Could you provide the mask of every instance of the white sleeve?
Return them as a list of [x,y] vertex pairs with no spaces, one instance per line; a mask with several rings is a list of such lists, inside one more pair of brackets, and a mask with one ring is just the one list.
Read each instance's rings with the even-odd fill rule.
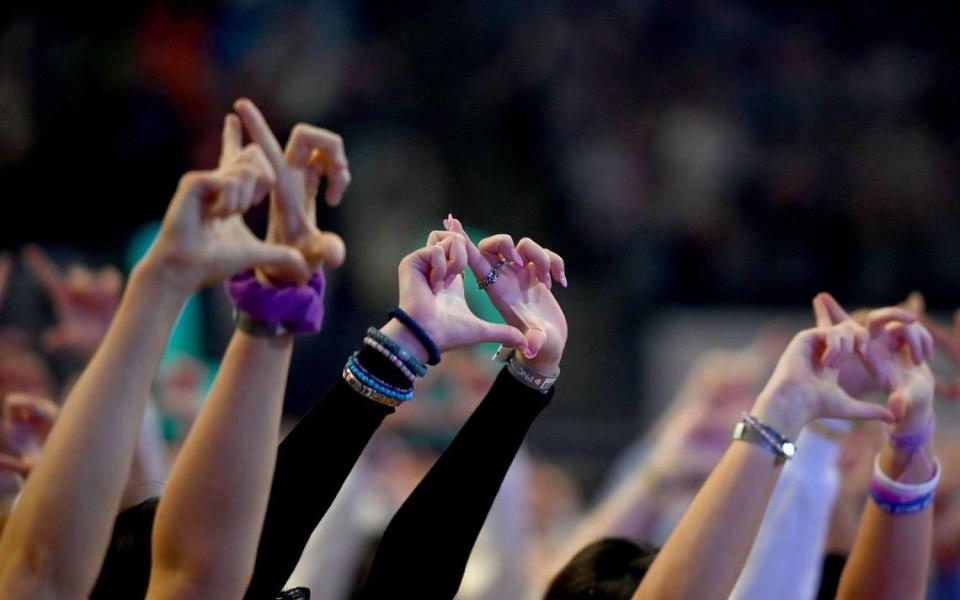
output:
[[[820,579],[826,534],[839,485],[837,462],[840,448],[838,442],[827,438],[807,428],[798,439],[796,456],[786,464],[774,491],[745,566],[730,597],[731,600],[750,600],[772,598],[808,600],[816,597]],[[845,422],[836,426],[847,427]]]

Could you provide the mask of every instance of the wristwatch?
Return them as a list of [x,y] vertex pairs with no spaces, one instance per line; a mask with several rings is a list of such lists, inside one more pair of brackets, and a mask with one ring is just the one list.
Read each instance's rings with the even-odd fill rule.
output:
[[794,456],[796,449],[794,443],[771,430],[762,431],[745,419],[737,423],[733,430],[732,439],[736,441],[743,441],[755,444],[775,455],[775,465],[781,465],[787,460]]

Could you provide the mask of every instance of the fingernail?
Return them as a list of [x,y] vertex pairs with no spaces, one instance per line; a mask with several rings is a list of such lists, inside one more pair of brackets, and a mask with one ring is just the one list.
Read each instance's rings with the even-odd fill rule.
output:
[[516,250],[512,250],[511,253],[511,260],[517,264],[522,266],[524,264],[524,260],[523,259]]
[[532,349],[528,347],[524,348],[523,353],[526,358],[531,359],[535,357],[536,353],[532,351]]
[[561,284],[564,288],[568,288],[568,284],[567,279],[564,273],[561,273],[559,279]]

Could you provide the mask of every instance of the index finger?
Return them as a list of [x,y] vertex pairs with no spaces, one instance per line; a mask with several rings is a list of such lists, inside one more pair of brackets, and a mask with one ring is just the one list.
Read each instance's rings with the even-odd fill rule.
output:
[[817,326],[830,326],[841,322],[847,320],[849,316],[839,303],[834,299],[832,295],[826,292],[821,292],[813,299],[813,305],[816,317]]
[[221,168],[225,165],[241,151],[242,147],[242,125],[239,118],[234,113],[230,113],[225,116],[222,134],[222,144],[219,165]]
[[491,271],[491,264],[482,254],[477,247],[468,236],[459,220],[454,218],[451,213],[443,223],[447,230],[462,235],[466,241],[467,260],[472,272],[478,281],[485,277]]
[[274,169],[278,171],[286,164],[281,146],[266,121],[262,114],[253,102],[246,98],[240,98],[234,104],[234,110],[238,113],[252,140],[260,145]]

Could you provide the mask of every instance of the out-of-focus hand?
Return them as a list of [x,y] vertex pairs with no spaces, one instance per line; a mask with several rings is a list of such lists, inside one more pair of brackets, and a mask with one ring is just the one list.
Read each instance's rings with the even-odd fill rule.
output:
[[[525,340],[523,333],[514,326],[486,322],[472,313],[466,302],[461,274],[467,265],[467,239],[460,234],[446,231],[435,231],[430,234],[426,246],[404,257],[399,266],[399,306],[424,328],[442,351],[484,342],[497,342],[516,347],[523,347]],[[427,353],[412,334],[395,318],[381,329],[384,333],[402,344],[422,360],[426,359]]]
[[817,327],[802,331],[795,336],[781,357],[769,381],[759,396],[752,412],[759,418],[794,440],[804,425],[816,419],[827,418],[881,420],[892,422],[895,416],[887,408],[855,399],[841,387],[838,380],[839,367],[846,361],[867,355],[870,336],[866,328],[850,319],[834,325],[830,323],[830,316],[817,312]]
[[107,267],[94,271],[79,265],[73,265],[65,275],[40,247],[31,245],[24,249],[23,257],[24,263],[46,292],[51,301],[58,319],[57,324],[43,333],[43,344],[48,351],[73,350],[86,357],[92,356],[106,333],[120,300],[123,281],[121,273],[115,267]]
[[499,269],[499,279],[485,290],[489,298],[508,324],[524,332],[526,340],[522,361],[535,371],[547,375],[557,371],[567,339],[568,331],[566,319],[551,290],[554,279],[563,286],[567,285],[563,259],[556,253],[544,248],[529,238],[524,238],[516,245],[508,234],[500,234],[488,237],[475,246],[469,239],[461,223],[450,215],[445,221],[446,228],[461,235],[466,239],[469,265],[477,280],[482,281],[495,265],[505,261]]
[[24,393],[10,393],[4,400],[2,410],[2,424],[0,424],[0,436],[2,436],[9,451],[21,461],[26,469],[31,470],[35,467],[47,437],[59,413],[59,406],[49,399]]
[[[934,389],[933,375],[925,361],[933,356],[934,339],[924,326],[919,323],[914,313],[897,307],[889,307],[870,311],[866,317],[869,334],[869,341],[861,357],[863,366],[879,388],[888,393],[888,405],[894,416],[896,422],[892,429],[894,433],[903,434],[916,432],[924,428],[932,417],[932,404]],[[814,307],[820,321],[832,323],[853,323],[852,319],[832,296],[823,292],[814,299]]]
[[[955,368],[960,368],[960,310],[955,312],[952,326],[946,326],[939,323],[926,312],[925,299],[921,293],[915,291],[908,296],[901,306],[917,315],[918,319],[931,335],[933,339],[935,347],[940,350]],[[935,375],[935,385],[936,393],[949,400],[957,399],[960,395],[960,378],[951,378]]]
[[[255,268],[271,267],[290,281],[304,282],[310,278],[309,268],[301,253],[289,247],[267,243],[257,238],[245,225],[242,214],[261,201],[277,181],[273,169],[259,146],[252,144],[242,149],[235,147],[226,134],[220,168],[213,171],[193,171],[183,176],[165,217],[159,236],[142,263],[150,271],[159,273],[167,286],[173,286],[186,295],[203,286],[240,272]],[[225,131],[232,127],[228,115]]]
[[11,254],[7,252],[2,252],[0,255],[0,308],[2,308],[4,302],[9,281],[13,266],[13,258]]
[[[322,177],[327,179],[326,203],[330,206],[338,205],[351,180],[342,138],[332,131],[301,123],[294,127],[283,150],[260,111],[250,100],[244,98],[237,101],[234,106],[251,138],[262,148],[276,176],[276,183],[273,189],[267,237],[268,241],[295,247],[304,255],[313,271],[324,265],[335,268],[343,263],[345,256],[345,244],[338,234],[318,230],[316,223],[316,199]],[[284,279],[284,274],[269,268],[263,271],[271,280]]]

